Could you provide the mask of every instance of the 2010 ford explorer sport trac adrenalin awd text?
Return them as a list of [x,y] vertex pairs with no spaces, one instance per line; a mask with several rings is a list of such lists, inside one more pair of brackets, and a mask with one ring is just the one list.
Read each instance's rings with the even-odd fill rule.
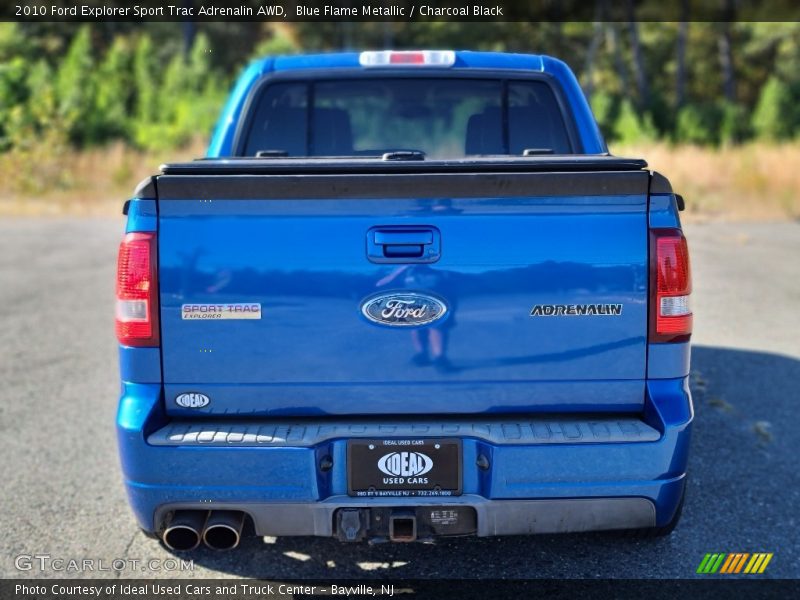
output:
[[268,58],[252,64],[239,80],[224,110],[205,160],[163,166],[161,174],[143,182],[127,205],[127,229],[119,254],[116,309],[122,384],[117,426],[125,482],[139,525],[175,550],[234,547],[244,534],[336,536],[343,541],[428,539],[442,535],[496,535],[616,529],[668,533],[678,520],[683,496],[692,408],[687,382],[691,326],[689,261],[677,211],[682,202],[662,175],[645,170],[646,162],[610,156],[574,76],[561,61],[542,56],[450,51],[386,52]]

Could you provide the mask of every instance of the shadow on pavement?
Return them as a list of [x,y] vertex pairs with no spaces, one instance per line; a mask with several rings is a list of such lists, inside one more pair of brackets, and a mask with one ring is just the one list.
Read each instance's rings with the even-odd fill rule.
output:
[[689,472],[689,487],[683,519],[674,534],[662,539],[633,540],[611,533],[575,534],[524,537],[443,539],[434,544],[345,544],[326,538],[246,538],[236,551],[217,553],[203,548],[184,557],[215,571],[255,578],[361,578],[395,580],[422,578],[639,577],[692,577],[703,554],[710,551],[763,551],[776,552],[771,576],[798,577],[798,568],[788,558],[799,555],[793,511],[796,505],[796,457],[800,451],[795,422],[800,404],[795,386],[800,379],[800,360],[785,356],[753,351],[700,346],[693,348],[691,383],[696,412]]

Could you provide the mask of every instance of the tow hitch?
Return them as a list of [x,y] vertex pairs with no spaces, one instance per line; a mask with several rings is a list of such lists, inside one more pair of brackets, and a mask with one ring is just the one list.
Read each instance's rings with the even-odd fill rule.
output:
[[466,506],[418,506],[416,507],[389,507],[343,508],[336,511],[334,520],[336,536],[340,541],[355,542],[366,539],[372,542],[401,542],[428,541],[437,536],[475,535],[477,528],[477,516],[474,508]]
[[411,542],[416,540],[417,536],[417,523],[416,516],[412,513],[394,513],[390,516],[389,535],[390,540],[396,542]]

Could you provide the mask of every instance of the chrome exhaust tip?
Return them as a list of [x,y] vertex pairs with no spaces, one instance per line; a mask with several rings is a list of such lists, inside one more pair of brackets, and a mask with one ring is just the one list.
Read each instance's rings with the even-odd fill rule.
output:
[[163,533],[162,539],[167,548],[174,551],[189,551],[194,549],[200,544],[201,536],[208,514],[204,511],[181,510],[174,513]]
[[202,535],[203,541],[208,548],[215,550],[228,550],[236,548],[240,542],[244,521],[244,513],[236,511],[212,511],[209,516]]

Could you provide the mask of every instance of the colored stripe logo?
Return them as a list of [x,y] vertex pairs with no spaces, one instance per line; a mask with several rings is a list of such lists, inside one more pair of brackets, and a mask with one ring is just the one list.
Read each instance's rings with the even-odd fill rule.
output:
[[773,557],[773,553],[706,553],[696,571],[699,574],[763,574],[767,566]]

